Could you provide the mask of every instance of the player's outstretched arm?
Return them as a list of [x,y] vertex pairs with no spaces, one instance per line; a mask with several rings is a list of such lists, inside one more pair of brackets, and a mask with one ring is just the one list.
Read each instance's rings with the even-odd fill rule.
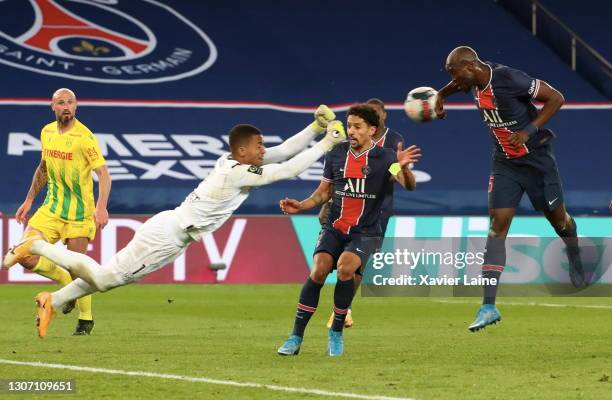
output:
[[398,142],[397,153],[397,162],[390,166],[389,171],[396,181],[406,189],[412,191],[416,189],[416,180],[414,175],[410,169],[409,165],[418,161],[421,156],[420,148],[415,145],[410,146],[406,149],[403,149],[403,144]]
[[285,214],[296,214],[319,206],[328,202],[331,197],[331,183],[327,181],[322,180],[318,188],[313,192],[309,198],[301,201],[287,198],[280,200],[279,204],[282,212]]
[[442,119],[446,117],[446,112],[444,109],[444,99],[449,96],[462,90],[460,89],[458,84],[453,80],[449,82],[449,83],[439,90],[436,99],[436,103],[434,109],[438,118]]
[[251,187],[260,186],[278,181],[295,177],[304,171],[322,156],[333,148],[337,144],[342,142],[347,138],[343,127],[341,121],[333,121],[328,125],[326,135],[314,146],[304,151],[285,162],[281,163],[269,164],[262,167],[257,166],[241,165],[233,167],[229,177],[234,186],[239,187]]
[[29,190],[24,201],[18,209],[15,216],[17,222],[25,225],[27,221],[29,211],[30,211],[33,202],[42,188],[47,184],[47,169],[45,160],[41,160],[41,161],[36,170],[33,177],[30,189]]
[[334,112],[325,105],[320,105],[314,113],[314,121],[301,131],[291,137],[278,146],[268,148],[264,156],[264,164],[278,163],[284,161],[307,148],[313,139],[319,134],[325,132],[328,124],[336,118]]
[[109,218],[107,209],[107,205],[111,187],[111,179],[106,165],[93,169],[98,178],[98,198],[94,214],[94,218],[96,225],[98,231],[104,228],[107,223]]

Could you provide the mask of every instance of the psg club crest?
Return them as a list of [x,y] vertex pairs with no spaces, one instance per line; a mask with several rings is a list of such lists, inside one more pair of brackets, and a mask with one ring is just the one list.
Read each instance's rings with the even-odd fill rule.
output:
[[363,165],[361,169],[362,173],[366,176],[370,174],[371,170],[371,167],[368,165]]
[[217,59],[217,50],[211,39],[195,24],[169,6],[155,0],[2,0],[0,4],[0,63],[13,67],[37,73],[84,81],[123,84],[138,84],[171,81],[195,75],[211,67]]

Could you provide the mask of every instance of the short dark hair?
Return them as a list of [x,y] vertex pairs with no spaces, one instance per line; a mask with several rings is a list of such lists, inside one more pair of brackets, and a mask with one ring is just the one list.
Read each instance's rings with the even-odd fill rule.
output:
[[367,100],[366,104],[379,106],[383,111],[386,111],[384,102],[378,98],[369,98],[371,99]]
[[251,136],[258,135],[262,135],[262,132],[256,127],[252,125],[248,124],[238,124],[233,127],[229,132],[229,144],[232,151],[236,150],[238,147],[244,144],[249,140]]
[[376,127],[380,126],[380,120],[378,115],[372,106],[365,103],[356,104],[351,106],[347,112],[347,116],[354,115],[359,117],[363,119],[367,123],[371,126],[375,126]]

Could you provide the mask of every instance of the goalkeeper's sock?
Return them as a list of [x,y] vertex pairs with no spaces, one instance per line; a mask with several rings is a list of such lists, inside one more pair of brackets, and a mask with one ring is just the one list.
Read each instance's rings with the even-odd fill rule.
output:
[[38,262],[32,271],[40,275],[48,278],[64,286],[73,281],[68,271],[60,267],[47,258],[40,256]]
[[505,238],[499,238],[488,236],[486,244],[486,248],[484,256],[484,262],[482,266],[482,277],[490,280],[494,278],[496,283],[483,285],[484,291],[483,304],[495,304],[496,297],[499,281],[505,265],[506,261]]
[[344,281],[338,280],[335,287],[334,294],[334,305],[333,309],[334,313],[334,318],[331,329],[334,331],[340,332],[343,330],[346,317],[353,298],[355,283],[354,278]]
[[294,324],[293,332],[292,334],[300,337],[304,337],[304,332],[310,319],[316,310],[319,301],[320,293],[323,284],[316,283],[309,277],[303,286],[301,291]]
[[52,293],[52,307],[57,310],[57,309],[61,309],[64,305],[70,301],[75,300],[93,293],[97,291],[94,287],[89,284],[81,279],[77,279],[72,282],[59,290]]

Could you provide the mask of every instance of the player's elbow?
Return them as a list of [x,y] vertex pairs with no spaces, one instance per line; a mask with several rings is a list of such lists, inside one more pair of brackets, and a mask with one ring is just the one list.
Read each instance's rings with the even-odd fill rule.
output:
[[558,92],[559,97],[558,101],[559,103],[559,107],[560,107],[565,103],[565,99],[562,93]]
[[99,180],[109,180],[110,182],[110,174],[106,165],[104,165],[95,169],[94,170]]
[[562,93],[557,90],[554,90],[553,93],[552,100],[560,107],[565,103],[565,99]]
[[415,191],[416,189],[416,181],[411,181],[413,182],[407,182],[406,187],[407,190],[411,191]]
[[565,99],[562,93],[555,89],[553,89],[551,99],[553,103],[557,106],[557,109],[561,108],[561,106],[565,103]]

